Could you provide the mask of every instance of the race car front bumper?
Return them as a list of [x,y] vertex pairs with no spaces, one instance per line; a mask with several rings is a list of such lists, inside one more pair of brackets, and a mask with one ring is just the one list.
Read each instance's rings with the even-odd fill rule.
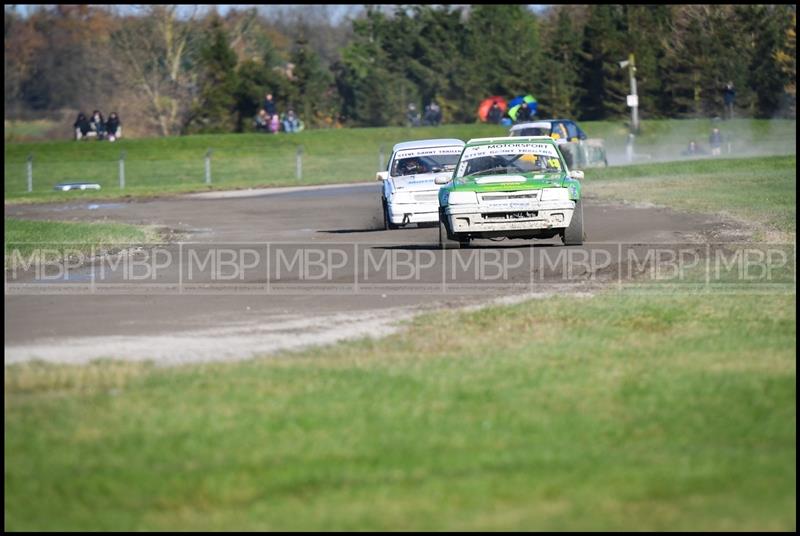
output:
[[575,207],[575,202],[570,200],[558,200],[560,201],[542,202],[523,207],[510,207],[484,206],[480,204],[464,205],[450,205],[445,208],[445,212],[451,232],[470,234],[513,232],[522,231],[543,231],[569,227]]
[[438,222],[439,218],[438,213],[439,206],[437,201],[436,203],[388,203],[388,208],[389,218],[392,224],[399,225],[410,223],[425,223]]

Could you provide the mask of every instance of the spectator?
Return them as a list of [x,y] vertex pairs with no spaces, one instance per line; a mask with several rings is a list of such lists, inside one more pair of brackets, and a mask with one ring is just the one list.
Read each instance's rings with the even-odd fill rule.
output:
[[284,131],[288,133],[293,133],[298,131],[299,127],[299,121],[293,110],[291,108],[284,117],[283,122]]
[[408,126],[412,127],[416,127],[420,126],[420,114],[418,113],[414,104],[410,103],[408,106],[407,117],[407,122]]
[[705,154],[705,153],[696,142],[695,140],[691,140],[688,145],[686,149],[682,153],[682,155],[687,156],[695,156]]
[[105,128],[105,121],[102,115],[99,110],[95,110],[92,115],[89,121],[90,131],[89,135],[94,135],[99,140],[104,139],[106,131]]
[[121,138],[121,122],[116,112],[111,112],[107,121],[105,125],[108,136],[110,142],[114,142],[116,139]]
[[254,118],[254,125],[257,132],[261,132],[265,133],[269,132],[270,128],[270,118],[267,114],[266,110],[262,108]]
[[433,101],[425,108],[424,121],[424,125],[437,126],[441,123],[441,115],[442,117],[441,109],[435,101]]
[[267,114],[270,118],[277,114],[276,106],[273,100],[273,95],[270,93],[266,93],[265,96],[264,106],[263,107]]
[[531,120],[531,111],[529,107],[527,102],[523,102],[520,107],[517,113],[516,121],[519,123]]
[[500,123],[503,114],[502,110],[495,100],[490,108],[487,117],[488,122],[491,123],[496,124]]
[[278,133],[280,129],[280,121],[277,112],[270,117],[269,127],[269,131],[274,134]]
[[715,127],[712,131],[709,137],[709,144],[711,148],[711,154],[716,156],[721,154],[722,136],[719,128]]
[[75,133],[75,139],[80,140],[86,138],[91,130],[89,122],[87,118],[83,112],[80,112],[77,117],[75,122],[73,126]]
[[733,115],[735,96],[736,93],[734,87],[733,82],[729,81],[723,91],[723,95],[725,107],[725,113],[726,119],[733,119]]

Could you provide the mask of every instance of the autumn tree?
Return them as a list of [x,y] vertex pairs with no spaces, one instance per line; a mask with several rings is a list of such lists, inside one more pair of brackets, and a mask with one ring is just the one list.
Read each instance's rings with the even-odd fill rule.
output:
[[182,21],[177,19],[177,5],[150,5],[131,15],[119,15],[122,19],[121,28],[112,35],[112,45],[125,84],[144,95],[145,111],[144,119],[157,128],[163,136],[179,134],[189,111],[195,77],[190,61],[197,48],[197,40],[194,36],[194,12]]

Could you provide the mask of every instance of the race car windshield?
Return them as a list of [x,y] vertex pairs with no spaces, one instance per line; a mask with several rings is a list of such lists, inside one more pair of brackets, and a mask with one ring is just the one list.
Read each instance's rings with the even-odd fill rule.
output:
[[464,149],[455,174],[455,178],[492,174],[506,174],[562,172],[565,168],[561,155],[553,142],[529,141],[480,144],[468,146]]
[[453,171],[459,159],[460,154],[434,154],[436,155],[417,156],[406,158],[396,158],[392,165],[391,176],[401,176],[448,171]]
[[458,176],[475,176],[491,174],[504,174],[541,172],[554,172],[561,171],[561,164],[559,159],[551,156],[529,153],[522,154],[482,156],[471,159],[467,162],[464,172]]

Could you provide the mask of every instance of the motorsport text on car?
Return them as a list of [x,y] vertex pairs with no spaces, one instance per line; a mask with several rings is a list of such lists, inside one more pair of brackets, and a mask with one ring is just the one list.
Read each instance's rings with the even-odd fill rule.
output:
[[520,123],[512,126],[509,132],[509,136],[549,136],[555,140],[570,167],[578,169],[585,167],[604,166],[608,165],[603,139],[590,139],[587,135],[574,121],[565,119],[551,119]]
[[570,171],[555,141],[548,136],[528,137],[485,138],[469,140],[465,146],[451,180],[438,179],[443,185],[439,192],[439,243],[442,248],[456,248],[469,245],[470,240],[477,238],[551,238],[559,235],[564,245],[581,245],[584,239],[580,181],[583,177],[583,171]]
[[381,203],[383,214],[384,229],[394,229],[412,223],[423,224],[427,223],[434,224],[438,222],[438,191],[441,186],[435,182],[438,177],[450,180],[465,143],[458,139],[429,139],[399,143],[395,145],[386,171],[377,172],[377,179],[382,181]]

